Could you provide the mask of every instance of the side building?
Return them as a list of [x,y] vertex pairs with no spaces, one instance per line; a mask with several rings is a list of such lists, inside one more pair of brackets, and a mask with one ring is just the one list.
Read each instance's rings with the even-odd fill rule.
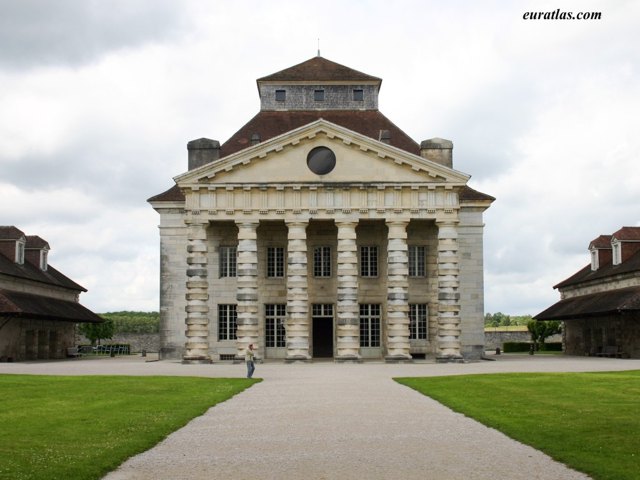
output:
[[75,324],[85,322],[102,322],[102,319],[79,303],[79,294],[87,290],[48,264],[49,243],[37,236],[27,236],[15,226],[0,226],[0,361],[14,361],[65,358],[68,348],[74,346],[75,338]]
[[188,171],[174,178],[176,185],[148,201],[160,215],[161,270],[160,275],[161,358],[182,358],[186,363],[239,359],[250,342],[257,345],[259,357],[288,361],[384,359],[391,362],[430,357],[443,362],[479,358],[484,350],[483,314],[483,213],[495,199],[468,187],[469,176],[452,168],[452,141],[436,138],[418,144],[379,111],[378,98],[382,80],[318,56],[292,67],[257,80],[261,110],[225,143],[203,138],[188,143]]
[[564,333],[566,354],[575,355],[597,355],[640,358],[640,227],[624,227],[611,235],[601,235],[589,243],[591,262],[572,276],[554,286],[560,292],[561,300],[534,317],[538,320],[563,320],[565,325]]

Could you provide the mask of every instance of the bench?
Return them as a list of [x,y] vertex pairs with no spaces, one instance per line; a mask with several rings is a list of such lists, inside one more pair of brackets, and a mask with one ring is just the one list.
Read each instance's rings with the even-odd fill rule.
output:
[[66,350],[66,355],[67,357],[78,358],[82,356],[82,352],[80,351],[78,347],[68,347]]

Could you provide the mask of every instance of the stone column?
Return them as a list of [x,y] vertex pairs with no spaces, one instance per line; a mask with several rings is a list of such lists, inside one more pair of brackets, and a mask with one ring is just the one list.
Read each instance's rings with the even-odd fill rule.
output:
[[461,346],[459,275],[457,220],[435,221],[438,228],[438,254],[437,258],[438,276],[438,314],[437,347],[436,361],[441,363],[448,362],[462,362]]
[[388,232],[388,245],[387,314],[387,354],[385,358],[386,362],[397,362],[410,360],[409,322],[408,287],[408,257],[407,234],[406,228],[409,220],[387,220]]
[[186,334],[187,340],[183,357],[183,363],[211,363],[209,352],[209,336],[208,275],[207,266],[208,262],[207,255],[208,250],[207,241],[207,229],[208,223],[193,222],[188,225],[187,240],[187,254],[186,313]]
[[[245,351],[249,344],[254,344],[257,350],[258,344],[258,282],[257,271],[258,267],[257,250],[257,228],[259,224],[258,220],[235,221],[238,228],[237,270],[237,357],[244,358]],[[258,356],[262,356],[259,351]]]
[[359,320],[358,287],[357,252],[356,237],[356,227],[358,222],[354,220],[347,221],[335,221],[338,229],[337,292],[337,350],[336,361],[359,361]]
[[287,347],[286,361],[289,362],[310,360],[309,347],[309,334],[308,289],[307,242],[306,235],[307,221],[286,221],[288,229],[287,264],[287,321],[286,325]]

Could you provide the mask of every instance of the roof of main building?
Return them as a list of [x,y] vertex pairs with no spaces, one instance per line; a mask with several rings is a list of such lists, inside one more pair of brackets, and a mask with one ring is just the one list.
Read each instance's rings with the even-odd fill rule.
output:
[[299,64],[293,66],[267,76],[257,79],[257,83],[264,82],[297,82],[301,81],[308,82],[374,82],[381,83],[381,79],[358,71],[332,61],[326,59],[320,56],[316,56]]

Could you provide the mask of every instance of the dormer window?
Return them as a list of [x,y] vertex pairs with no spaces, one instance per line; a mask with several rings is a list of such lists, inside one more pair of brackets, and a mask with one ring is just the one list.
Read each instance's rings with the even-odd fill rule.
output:
[[47,270],[48,262],[48,251],[44,249],[40,251],[40,268],[43,272]]
[[286,99],[286,91],[284,90],[275,90],[275,100],[278,102],[284,102]]
[[613,265],[618,265],[623,262],[622,261],[621,248],[621,244],[618,240],[613,240],[611,246],[612,244],[612,261]]
[[364,101],[364,94],[363,89],[354,89],[353,92],[353,100],[356,101]]
[[25,258],[25,243],[22,241],[17,241],[16,244],[16,260],[15,258],[16,263],[20,264],[20,265],[24,264]]
[[324,95],[325,91],[320,89],[316,89],[318,90],[314,90],[314,101],[324,101]]
[[594,248],[590,251],[591,257],[591,269],[592,271],[596,271],[599,267],[599,265],[598,250]]

